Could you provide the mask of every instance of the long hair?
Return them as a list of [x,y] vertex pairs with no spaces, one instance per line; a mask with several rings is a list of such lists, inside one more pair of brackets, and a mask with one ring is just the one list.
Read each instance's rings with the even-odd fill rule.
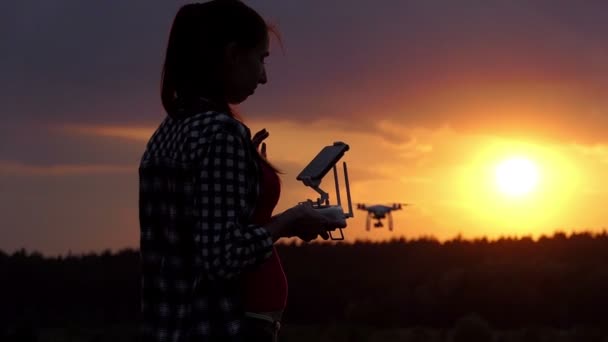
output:
[[[224,51],[228,44],[235,43],[239,48],[250,49],[255,47],[267,40],[269,31],[275,32],[256,11],[238,0],[214,0],[203,3],[193,3],[182,6],[176,14],[170,32],[161,79],[161,98],[163,107],[169,116],[178,117],[201,106],[226,112],[234,117],[239,117],[231,108],[225,96],[222,77]],[[207,99],[201,104],[201,98]]]

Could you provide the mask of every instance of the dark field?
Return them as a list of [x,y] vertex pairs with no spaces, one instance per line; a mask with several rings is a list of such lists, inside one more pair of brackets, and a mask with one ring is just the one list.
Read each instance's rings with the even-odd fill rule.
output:
[[[486,341],[499,342],[574,342],[587,341],[608,342],[608,329],[582,327],[566,329],[558,329],[546,327],[534,327],[506,330],[494,330],[489,327],[486,322],[475,316],[470,316],[457,321],[453,328],[443,329],[434,329],[426,327],[390,328],[381,328],[365,326],[333,325],[322,326],[288,325],[282,331],[281,342],[323,341],[328,342],[357,342],[361,341],[378,342],[384,341],[407,342],[482,342]],[[39,341],[72,342],[125,342],[137,341],[137,332],[135,327],[118,325],[101,328],[66,328],[44,329],[34,334],[25,331],[4,335],[1,341]]]
[[[527,238],[471,241],[456,239],[443,243],[431,239],[403,240],[381,243],[282,245],[278,249],[290,283],[289,306],[285,314],[282,341],[501,341],[589,341],[608,342],[608,234],[560,234],[535,240]],[[0,278],[2,282],[0,294],[0,341],[135,341],[139,314],[139,252],[134,250],[51,257],[21,250],[10,254],[0,253]]]

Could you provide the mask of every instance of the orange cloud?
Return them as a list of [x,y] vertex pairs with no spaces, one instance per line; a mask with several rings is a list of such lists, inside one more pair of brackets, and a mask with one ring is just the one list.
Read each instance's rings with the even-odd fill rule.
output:
[[112,165],[52,165],[48,166],[28,165],[22,163],[5,161],[0,161],[0,175],[43,176],[61,176],[81,174],[120,174],[133,173],[137,171],[137,166]]
[[121,126],[99,125],[84,125],[69,124],[65,125],[52,127],[52,129],[61,131],[70,134],[106,137],[113,137],[139,141],[147,141],[151,136],[156,128],[157,127],[139,127]]

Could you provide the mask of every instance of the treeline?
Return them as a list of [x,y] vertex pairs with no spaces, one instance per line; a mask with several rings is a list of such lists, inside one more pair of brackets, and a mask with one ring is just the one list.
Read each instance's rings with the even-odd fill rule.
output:
[[[564,328],[576,326],[608,326],[608,266],[608,233],[599,234],[584,233],[568,235],[561,233],[535,240],[528,238],[506,238],[490,241],[485,239],[473,240],[455,239],[441,243],[431,238],[374,243],[361,241],[354,244],[327,244],[279,245],[278,250],[289,280],[289,303],[285,318],[286,323],[309,324],[362,324],[383,327],[426,326],[436,328],[451,327],[458,318],[474,313],[483,318],[494,328],[505,329],[533,326]],[[132,250],[51,257],[20,250],[10,254],[0,252],[0,328],[7,329],[20,326],[55,327],[67,324],[82,326],[107,326],[128,322],[136,325],[139,320],[139,251]]]

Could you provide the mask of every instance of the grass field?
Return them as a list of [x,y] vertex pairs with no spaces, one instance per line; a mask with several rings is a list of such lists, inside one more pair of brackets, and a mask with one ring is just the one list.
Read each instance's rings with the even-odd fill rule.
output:
[[[561,329],[536,327],[507,330],[493,330],[484,321],[474,317],[468,317],[459,321],[450,329],[443,330],[420,327],[382,329],[359,325],[335,324],[323,326],[291,325],[285,325],[281,335],[281,342],[380,342],[510,342],[608,342],[608,328],[599,328],[581,327],[577,328]],[[103,328],[85,328],[73,327],[69,328],[45,329],[35,334],[30,334],[23,330],[17,334],[12,333],[3,337],[1,341],[12,342],[117,342],[128,342],[137,341],[137,332],[135,327],[125,325]]]

